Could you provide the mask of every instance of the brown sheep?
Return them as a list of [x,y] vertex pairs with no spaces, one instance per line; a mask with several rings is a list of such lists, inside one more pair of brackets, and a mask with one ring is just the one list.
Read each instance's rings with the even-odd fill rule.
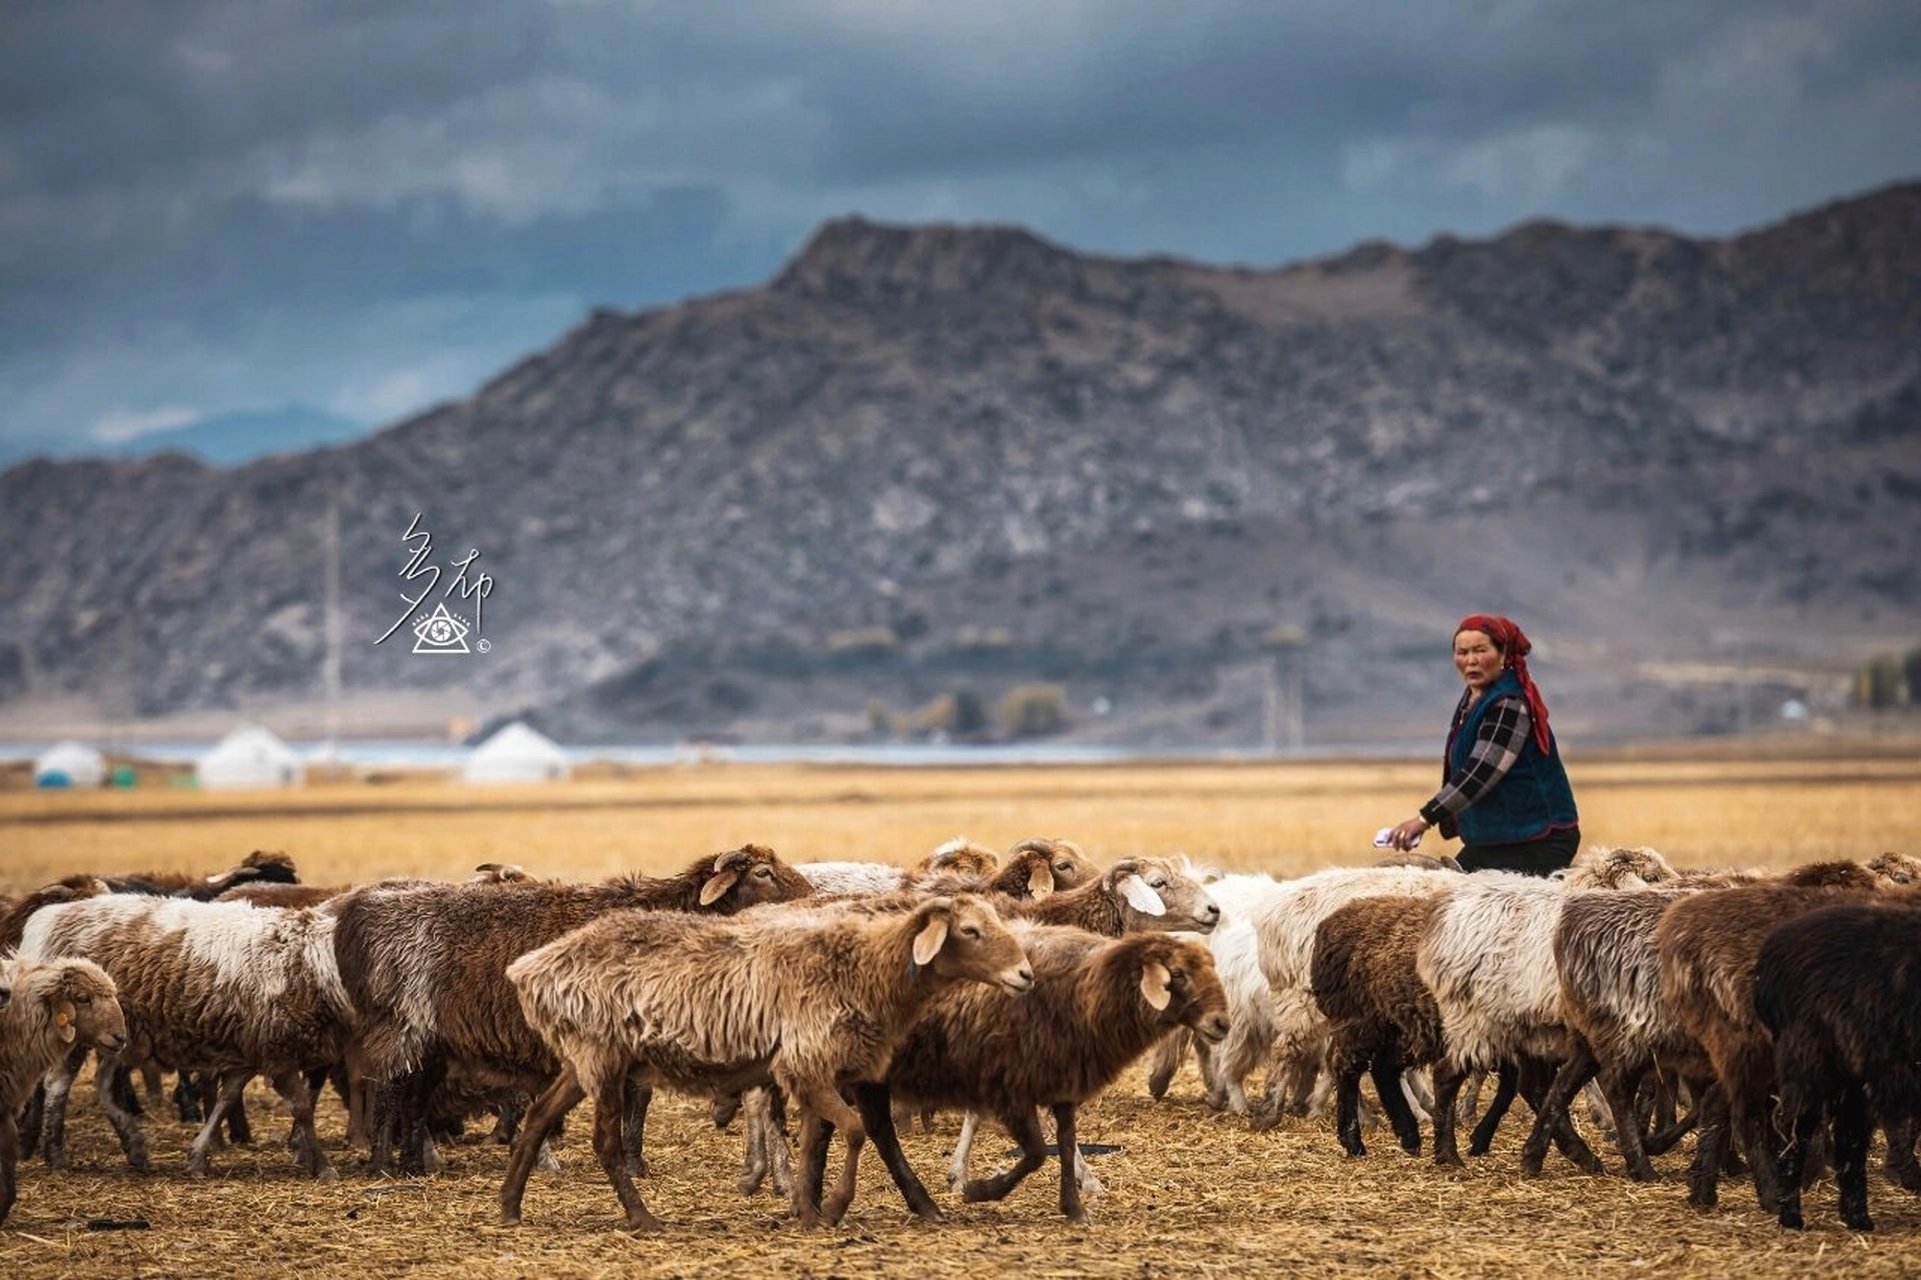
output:
[[[1842,861],[1805,870],[1802,884],[1760,883],[1686,897],[1666,909],[1655,931],[1655,945],[1659,960],[1661,998],[1710,1063],[1717,1083],[1703,1102],[1697,1153],[1690,1175],[1690,1203],[1703,1208],[1716,1202],[1720,1167],[1731,1137],[1739,1141],[1748,1157],[1760,1204],[1771,1213],[1778,1207],[1778,1189],[1774,1182],[1777,1145],[1769,1114],[1774,1072],[1774,1046],[1754,1006],[1754,972],[1767,933],[1785,922],[1820,907],[1862,900],[1884,883],[1859,864]],[[1808,887],[1807,880],[1825,878],[1821,887]]]
[[537,1029],[565,1068],[529,1113],[501,1192],[502,1222],[516,1223],[534,1149],[559,1118],[590,1093],[596,1099],[595,1150],[634,1231],[659,1229],[624,1167],[621,1133],[628,1077],[710,1095],[775,1084],[802,1106],[804,1170],[825,1150],[824,1121],[842,1132],[847,1149],[839,1184],[823,1205],[804,1175],[795,1189],[794,1211],[804,1225],[837,1223],[853,1198],[864,1133],[860,1116],[840,1095],[842,1085],[877,1078],[926,1003],[959,982],[991,983],[1025,992],[1035,981],[1018,942],[983,898],[937,896],[906,912],[845,909],[720,921],[656,912],[620,911],[515,960],[507,970],[528,1024]]
[[1000,1200],[1045,1161],[1046,1147],[1035,1112],[1049,1107],[1057,1124],[1061,1212],[1076,1224],[1085,1220],[1077,1174],[1076,1109],[1101,1091],[1172,1028],[1184,1026],[1211,1043],[1227,1034],[1226,999],[1205,944],[1162,934],[1137,934],[1110,941],[1077,929],[1014,924],[1036,977],[1032,992],[1017,998],[980,986],[955,988],[928,1004],[896,1052],[883,1080],[858,1086],[861,1110],[880,1152],[910,1208],[922,1218],[938,1219],[938,1210],[899,1147],[889,1115],[889,1098],[993,1114],[1022,1147],[1019,1162],[1001,1174],[962,1185],[967,1201]]
[[76,1048],[97,1047],[111,1054],[125,1045],[127,1030],[112,979],[95,964],[78,958],[45,962],[0,955],[0,1223],[6,1220],[16,1199],[16,1171],[21,1147],[15,1118],[45,1073]]
[[658,880],[635,875],[591,886],[522,882],[483,885],[367,886],[333,904],[340,921],[335,940],[342,978],[362,1016],[347,1051],[348,1070],[376,1083],[373,1155],[376,1169],[386,1169],[397,1125],[408,1168],[431,1160],[422,1124],[428,1097],[452,1065],[485,1084],[539,1092],[560,1068],[544,1041],[527,1026],[505,971],[513,959],[610,911],[638,908],[726,915],[757,903],[800,898],[812,892],[808,882],[766,847],[750,846],[697,860],[677,875]]
[[1921,910],[1913,906],[1830,906],[1800,916],[1774,929],[1762,946],[1757,966],[1756,1009],[1774,1039],[1782,1118],[1793,1131],[1775,1175],[1780,1191],[1779,1223],[1800,1230],[1803,1160],[1826,1115],[1830,1115],[1842,1220],[1853,1231],[1870,1231],[1866,1165],[1871,1130],[1869,1101],[1889,1134],[1890,1156],[1904,1134],[1911,1158],[1914,1124],[1921,1115],[1921,978],[1916,962],[1921,955]]
[[[1443,900],[1439,897],[1378,896],[1358,899],[1334,910],[1317,927],[1311,969],[1311,992],[1330,1028],[1328,1069],[1335,1082],[1337,1136],[1349,1156],[1365,1155],[1359,1112],[1359,1082],[1363,1073],[1369,1074],[1402,1147],[1417,1155],[1421,1144],[1417,1121],[1402,1092],[1401,1077],[1406,1070],[1434,1065],[1446,1048],[1439,1008],[1416,970],[1417,950]],[[1485,1149],[1477,1132],[1475,1154]]]

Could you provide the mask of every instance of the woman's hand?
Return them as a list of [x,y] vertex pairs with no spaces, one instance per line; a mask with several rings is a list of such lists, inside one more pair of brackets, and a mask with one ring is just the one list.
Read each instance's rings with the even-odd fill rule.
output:
[[1388,838],[1389,846],[1402,852],[1411,851],[1430,825],[1421,817],[1417,816],[1403,822],[1391,829]]

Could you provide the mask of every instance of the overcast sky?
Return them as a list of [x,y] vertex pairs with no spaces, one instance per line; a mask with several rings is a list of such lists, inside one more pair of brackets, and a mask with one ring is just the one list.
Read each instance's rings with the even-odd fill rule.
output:
[[1442,230],[1482,234],[1528,217],[1643,222],[1718,234],[1921,173],[1921,6],[1910,0],[1555,3],[1544,0],[1286,3],[830,0],[780,4],[595,2],[129,3],[11,0],[0,26],[0,445],[121,438],[219,412],[301,404],[380,424],[467,390],[517,356],[549,343],[594,304],[635,307],[764,280],[823,218],[853,211],[894,221],[1016,222],[1081,250],[1277,264],[1380,236],[1415,244]]

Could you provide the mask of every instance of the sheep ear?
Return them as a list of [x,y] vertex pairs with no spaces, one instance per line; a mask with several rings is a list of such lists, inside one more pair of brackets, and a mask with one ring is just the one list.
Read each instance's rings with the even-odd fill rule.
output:
[[1144,915],[1159,916],[1166,914],[1166,907],[1160,895],[1138,875],[1130,874],[1121,879],[1118,887],[1129,906]]
[[1166,1010],[1171,1000],[1169,985],[1171,977],[1170,971],[1161,963],[1150,961],[1143,968],[1140,986],[1143,997],[1151,1008],[1157,1011]]
[[699,898],[699,904],[704,907],[711,905],[728,892],[739,879],[741,872],[737,869],[728,869],[712,876],[703,885]]
[[69,1001],[61,1000],[55,1006],[53,1020],[58,1038],[64,1043],[72,1044],[76,1038],[77,1032],[75,1025],[75,1008]]
[[948,931],[948,917],[943,913],[932,915],[922,929],[915,936],[912,949],[913,960],[916,965],[925,966],[937,955],[945,941]]
[[1027,890],[1034,899],[1044,898],[1054,891],[1055,881],[1051,867],[1045,860],[1037,860],[1032,864],[1027,880]]

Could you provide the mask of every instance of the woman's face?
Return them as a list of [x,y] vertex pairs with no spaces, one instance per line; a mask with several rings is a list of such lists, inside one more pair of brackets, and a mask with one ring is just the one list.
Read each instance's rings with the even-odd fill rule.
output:
[[1503,655],[1488,635],[1480,631],[1464,630],[1456,635],[1454,642],[1454,660],[1458,671],[1469,689],[1478,691],[1484,689],[1498,678],[1503,668]]

